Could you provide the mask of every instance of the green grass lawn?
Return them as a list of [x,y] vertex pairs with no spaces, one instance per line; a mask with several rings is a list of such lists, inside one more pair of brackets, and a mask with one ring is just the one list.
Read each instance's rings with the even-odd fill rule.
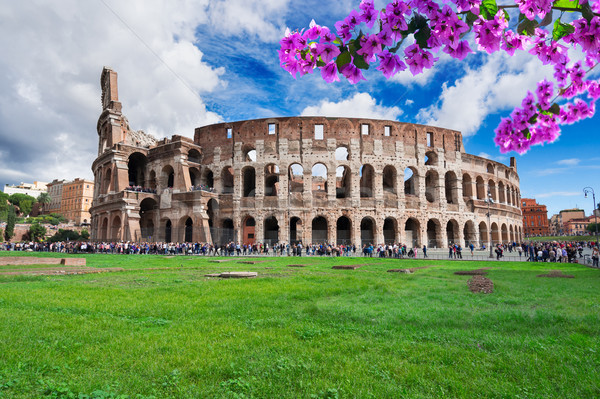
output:
[[[195,257],[87,255],[87,266],[100,268],[121,267],[123,272],[66,276],[0,276],[0,398],[437,398],[441,397],[490,398],[600,398],[600,271],[582,266],[538,263],[360,259],[356,258],[270,258],[256,265],[238,264],[238,259],[219,264]],[[488,276],[495,284],[494,294],[473,294],[467,289],[468,276],[455,275],[454,271],[475,269],[491,265]],[[223,271],[257,271],[260,278],[243,280],[204,278],[203,274]],[[418,270],[413,274],[386,273],[388,269],[429,265],[441,266]],[[535,277],[552,269],[576,276],[572,279]],[[331,270],[333,264],[367,264],[356,270]],[[290,268],[287,264],[307,264],[306,268]]]

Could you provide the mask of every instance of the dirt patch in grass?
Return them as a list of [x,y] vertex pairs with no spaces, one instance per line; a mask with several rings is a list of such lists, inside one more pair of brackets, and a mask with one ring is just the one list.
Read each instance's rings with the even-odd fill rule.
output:
[[250,264],[254,265],[253,264],[263,263],[266,261],[259,260],[257,261],[239,261],[236,263],[243,264]]
[[391,269],[387,271],[390,273],[398,273],[411,274],[414,272],[410,269]]
[[487,274],[487,270],[491,269],[491,267],[484,267],[486,268],[474,269],[476,270],[462,271],[458,271],[453,274],[458,275],[469,275],[474,276],[478,275],[482,276]]
[[234,259],[226,259],[224,260],[211,260],[208,262],[213,263],[222,263],[231,261]]
[[355,265],[338,265],[332,266],[332,269],[341,270],[354,270],[359,268],[365,265],[366,264],[357,264]]
[[300,268],[306,267],[309,265],[301,264],[291,264],[287,265],[287,267],[291,267]]
[[576,276],[571,275],[563,274],[563,272],[559,270],[553,270],[546,274],[537,275],[537,277],[557,278],[573,278]]
[[493,282],[489,279],[481,275],[475,275],[470,279],[469,279],[467,283],[470,291],[474,293],[482,293],[489,294],[493,293],[494,287]]
[[119,272],[125,270],[122,268],[105,268],[101,269],[88,267],[74,267],[56,266],[58,267],[47,268],[25,269],[0,270],[0,275],[43,275],[47,276],[58,275],[69,275],[92,274],[96,273]]

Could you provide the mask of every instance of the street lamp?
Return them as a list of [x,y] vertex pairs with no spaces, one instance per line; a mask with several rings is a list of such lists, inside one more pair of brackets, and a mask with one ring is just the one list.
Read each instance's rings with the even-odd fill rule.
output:
[[488,220],[489,232],[489,258],[494,258],[492,250],[493,243],[492,242],[491,220],[490,205],[494,203],[490,190],[488,188],[488,198],[483,202],[487,203],[488,209],[487,216]]
[[588,194],[588,193],[592,192],[593,202],[593,209],[595,224],[596,247],[598,247],[598,229],[597,216],[597,212],[595,212],[596,208],[595,193],[592,187],[586,187],[583,189],[584,193],[584,197],[587,198]]

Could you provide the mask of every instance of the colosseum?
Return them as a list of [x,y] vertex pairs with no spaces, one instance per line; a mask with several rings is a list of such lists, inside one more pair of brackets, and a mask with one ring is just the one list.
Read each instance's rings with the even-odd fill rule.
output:
[[92,238],[104,241],[137,241],[237,243],[313,243],[356,244],[403,243],[411,246],[446,247],[450,242],[479,247],[483,244],[518,241],[522,239],[519,181],[515,159],[511,158],[509,166],[463,152],[461,132],[436,127],[372,119],[316,117],[285,117],[223,123],[197,128],[193,138],[178,136],[158,140],[140,131],[131,130],[118,100],[117,73],[104,67],[101,78],[103,108],[97,127],[99,138],[98,156],[92,166],[96,184],[92,210]]

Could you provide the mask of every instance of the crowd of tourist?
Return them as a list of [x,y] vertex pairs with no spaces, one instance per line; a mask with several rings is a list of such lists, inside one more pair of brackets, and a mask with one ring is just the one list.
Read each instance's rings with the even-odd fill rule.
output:
[[129,186],[124,190],[129,191],[156,194],[157,192],[157,190],[140,186]]
[[[0,243],[0,250],[68,253],[139,254],[222,256],[248,256],[252,255],[277,256],[353,256],[389,258],[428,258],[427,247],[410,247],[405,244],[382,244],[378,245],[366,244],[360,248],[355,245],[312,244],[304,245],[300,243],[277,243],[273,245],[259,243],[249,244],[230,243],[218,245],[207,243],[127,242],[110,242],[68,241],[66,242],[46,242]],[[583,257],[584,248],[590,249],[593,266],[598,267],[599,251],[594,242],[558,242],[554,242],[497,244],[494,248],[496,259],[501,260],[507,252],[511,253],[516,252],[519,258],[531,262],[573,262]],[[458,244],[449,244],[448,249],[448,259],[463,259],[463,248]],[[473,256],[476,247],[469,243],[468,248]]]
[[202,185],[195,185],[190,187],[189,191],[198,191],[215,192],[214,188],[204,184],[200,184]]

